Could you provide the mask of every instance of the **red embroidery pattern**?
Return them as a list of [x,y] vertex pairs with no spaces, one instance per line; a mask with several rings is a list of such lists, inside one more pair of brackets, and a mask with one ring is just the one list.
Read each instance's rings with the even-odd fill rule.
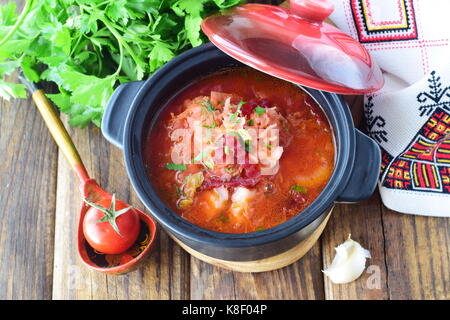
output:
[[389,188],[409,190],[450,193],[450,114],[443,109],[437,107],[406,149],[398,156],[395,159],[383,149],[382,166],[381,172],[382,178],[382,185]]
[[386,177],[382,185],[390,188],[401,189],[411,189],[411,182],[410,163],[409,161],[401,160],[395,160],[388,169]]
[[385,41],[396,41],[416,39],[418,38],[418,34],[414,10],[412,0],[392,0],[398,10],[397,15],[398,19],[392,19],[379,21],[375,21],[372,5],[370,0],[351,0],[351,7],[354,20],[357,30],[359,41],[363,43],[367,43]]

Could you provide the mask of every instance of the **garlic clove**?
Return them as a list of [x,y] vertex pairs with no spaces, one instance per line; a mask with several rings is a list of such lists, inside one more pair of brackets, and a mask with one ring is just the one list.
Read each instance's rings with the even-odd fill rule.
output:
[[336,254],[331,264],[327,269],[323,271],[330,279],[333,283],[339,284],[348,283],[355,280],[360,277],[364,270],[367,258],[371,258],[370,252],[362,247],[359,243],[351,239],[350,234],[348,239],[342,244],[335,248]]

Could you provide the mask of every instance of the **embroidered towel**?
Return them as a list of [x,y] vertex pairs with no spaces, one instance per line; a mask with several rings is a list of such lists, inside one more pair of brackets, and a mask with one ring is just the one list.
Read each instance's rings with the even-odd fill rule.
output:
[[401,212],[422,215],[450,217],[450,49],[449,45],[450,31],[450,0],[328,0],[335,4],[335,10],[330,18],[339,28],[361,42],[367,49],[383,71],[386,85],[379,91],[365,97],[364,111],[369,135],[380,144],[382,152],[382,165],[379,183],[379,188],[383,203],[389,208]]

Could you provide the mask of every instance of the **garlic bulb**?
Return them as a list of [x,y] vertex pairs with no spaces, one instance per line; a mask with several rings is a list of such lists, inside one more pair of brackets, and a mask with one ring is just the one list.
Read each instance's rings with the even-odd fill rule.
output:
[[335,248],[336,254],[331,265],[327,269],[322,271],[331,279],[333,283],[341,284],[350,282],[356,280],[363,272],[365,268],[366,258],[371,258],[370,252],[362,247],[359,243],[351,239],[350,234],[348,239],[342,244]]

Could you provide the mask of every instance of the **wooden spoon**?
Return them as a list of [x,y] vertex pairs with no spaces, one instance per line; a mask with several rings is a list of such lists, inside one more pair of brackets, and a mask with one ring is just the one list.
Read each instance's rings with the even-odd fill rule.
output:
[[[78,246],[78,254],[84,264],[91,269],[104,273],[111,274],[122,274],[136,269],[138,266],[148,254],[154,242],[156,233],[156,226],[153,220],[144,212],[135,208],[134,209],[140,216],[141,224],[141,228],[139,236],[134,245],[125,252],[120,254],[104,254],[96,251],[89,245],[84,236],[83,229],[83,223],[85,215],[89,207],[84,201],[81,207],[78,224],[77,242]],[[20,73],[19,80],[26,85],[31,94],[34,101],[54,139],[68,161],[73,171],[80,182],[80,190],[83,197],[92,202],[97,202],[104,199],[111,199],[112,195],[108,193],[99,186],[95,180],[90,178],[74,145],[58,114],[52,104],[45,95],[45,92],[37,87],[36,84],[30,82]]]

